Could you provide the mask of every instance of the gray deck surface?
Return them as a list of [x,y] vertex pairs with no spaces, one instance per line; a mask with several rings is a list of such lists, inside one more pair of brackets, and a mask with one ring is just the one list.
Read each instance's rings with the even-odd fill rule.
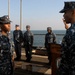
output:
[[35,55],[34,53],[32,56],[31,62],[27,63],[29,62],[25,62],[26,59],[25,54],[23,49],[22,52],[21,61],[17,61],[13,62],[15,63],[15,66],[14,75],[39,75],[37,74],[42,75],[51,75],[51,69],[49,65],[47,64],[48,62],[47,56]]

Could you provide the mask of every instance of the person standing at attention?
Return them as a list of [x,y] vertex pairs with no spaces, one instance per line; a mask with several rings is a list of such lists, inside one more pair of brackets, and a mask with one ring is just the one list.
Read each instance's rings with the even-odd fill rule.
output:
[[13,63],[12,63],[14,59],[13,57],[13,53],[12,52],[14,51],[10,51],[13,49],[11,49],[11,45],[10,41],[8,37],[8,33],[10,30],[10,25],[11,21],[9,20],[9,16],[7,15],[0,17],[0,75],[13,75]]
[[64,35],[62,43],[61,55],[61,59],[58,71],[58,75],[75,75],[75,1],[72,1],[68,2],[64,2],[65,6],[64,4],[64,8],[60,11],[60,13],[64,13],[64,15],[63,16],[67,24],[71,23],[69,24],[71,24],[70,29],[69,27],[66,31],[65,37]]
[[13,38],[15,47],[16,57],[17,58],[13,59],[19,61],[21,58],[21,44],[23,41],[23,35],[21,30],[20,29],[19,25],[17,25],[16,24],[15,29],[13,33]]
[[47,32],[48,32],[45,36],[45,47],[47,51],[49,63],[47,64],[51,65],[51,52],[49,44],[52,43],[56,43],[56,35],[52,32],[52,28],[51,27],[47,27]]
[[27,25],[26,28],[27,31],[24,33],[24,43],[26,55],[27,60],[26,58],[26,62],[30,62],[30,61],[32,57],[32,52],[33,40],[33,34],[30,30],[30,25]]

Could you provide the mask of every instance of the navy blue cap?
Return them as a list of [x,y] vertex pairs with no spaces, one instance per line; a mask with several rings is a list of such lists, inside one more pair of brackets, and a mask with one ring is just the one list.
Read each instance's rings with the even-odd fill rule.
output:
[[7,15],[0,17],[0,24],[9,24],[11,22],[8,15]]
[[64,2],[64,7],[60,12],[60,13],[64,13],[66,11],[71,9],[75,9],[75,1],[72,1],[68,2]]
[[15,27],[19,27],[18,23],[17,25],[16,23]]
[[30,28],[30,25],[27,25],[26,28]]
[[47,30],[52,30],[52,28],[51,27],[47,27]]

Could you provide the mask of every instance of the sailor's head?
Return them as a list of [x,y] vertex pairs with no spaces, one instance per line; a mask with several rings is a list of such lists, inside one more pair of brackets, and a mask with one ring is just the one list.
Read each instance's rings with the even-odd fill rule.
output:
[[60,12],[60,13],[64,13],[64,15],[63,16],[66,22],[67,23],[71,23],[75,22],[75,1],[71,1],[69,2],[64,2],[64,7]]
[[3,15],[5,16],[0,17],[0,27],[3,31],[7,32],[10,31],[10,24],[11,22],[8,15]]
[[30,25],[26,25],[26,30],[29,31],[30,31]]
[[15,28],[16,30],[20,30],[20,26],[17,24],[16,23]]
[[47,32],[50,33],[52,32],[52,28],[51,27],[47,27]]

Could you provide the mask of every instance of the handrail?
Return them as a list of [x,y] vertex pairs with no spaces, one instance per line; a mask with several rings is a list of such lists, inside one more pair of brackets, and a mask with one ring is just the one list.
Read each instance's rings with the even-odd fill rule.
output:
[[[36,35],[46,35],[44,34],[33,34]],[[65,35],[63,34],[55,34],[58,35]]]

